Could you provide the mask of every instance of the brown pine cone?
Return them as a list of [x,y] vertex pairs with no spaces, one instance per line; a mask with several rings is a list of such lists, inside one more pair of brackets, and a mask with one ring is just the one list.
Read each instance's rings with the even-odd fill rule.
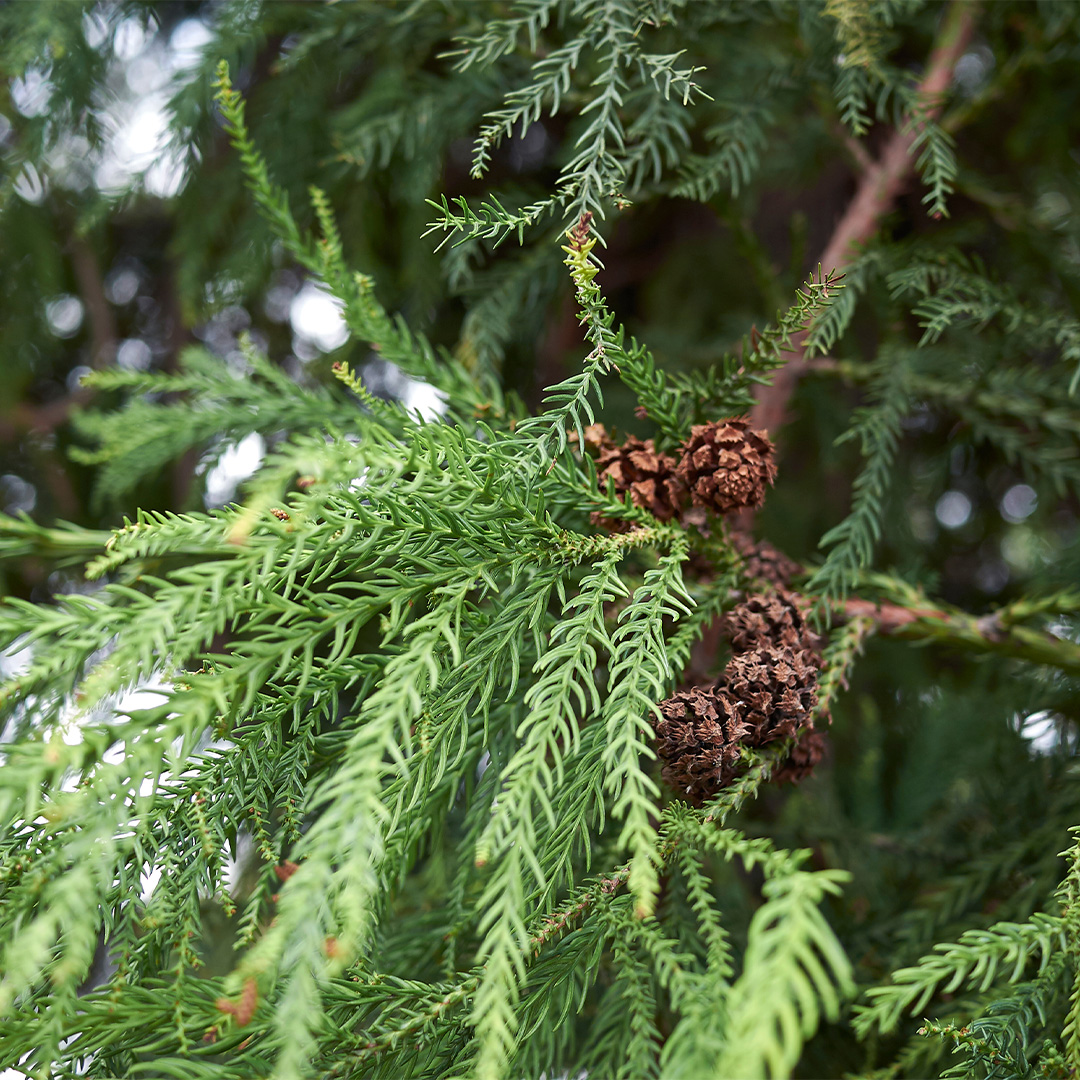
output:
[[760,643],[756,648],[737,653],[730,660],[718,685],[718,692],[725,689],[738,704],[740,717],[748,729],[745,742],[751,747],[760,748],[776,740],[793,737],[811,722],[811,715],[817,701],[816,687],[818,670],[812,654],[805,650],[794,650]]
[[765,432],[753,431],[745,418],[732,418],[708,424],[694,426],[690,437],[684,445],[682,458],[677,469],[678,475],[688,488],[694,505],[723,513],[750,507],[757,508],[763,504],[766,486],[774,482],[776,475],[773,446]]
[[660,703],[661,720],[657,724],[657,738],[664,779],[693,802],[703,801],[734,779],[738,772],[739,744],[758,750],[777,740],[799,738],[798,744],[776,775],[785,780],[797,780],[808,774],[821,755],[822,737],[811,738],[820,660],[813,647],[816,639],[805,623],[797,594],[780,592],[750,596],[724,617],[724,629],[732,644],[732,655],[720,679],[710,688],[696,687]]
[[[613,481],[616,494],[621,498],[629,491],[633,505],[648,510],[660,521],[669,521],[676,517],[686,497],[686,487],[677,475],[675,458],[656,451],[653,439],[643,441],[630,435],[620,447],[614,444],[599,425],[593,425],[586,433],[586,444],[598,446],[596,462],[600,490],[606,490],[609,479]],[[594,513],[594,523],[607,527],[613,525],[601,516]],[[596,433],[589,437],[598,427],[604,436],[599,441]]]
[[745,651],[763,643],[797,651],[814,647],[815,639],[805,622],[796,595],[779,589],[776,593],[751,595],[724,615],[723,628],[735,651]]
[[743,558],[742,570],[746,577],[766,581],[775,586],[783,588],[789,584],[791,578],[803,572],[802,566],[766,541],[755,541],[744,532],[733,532],[730,536],[731,545]]
[[824,755],[826,740],[824,733],[813,728],[808,728],[800,737],[787,760],[773,775],[772,779],[779,783],[799,783],[811,774]]
[[739,747],[748,729],[741,719],[739,707],[728,693],[704,687],[695,687],[688,691],[678,693],[660,704],[661,719],[656,723],[657,749],[663,765],[662,778],[692,803],[699,804],[735,778],[740,755]]

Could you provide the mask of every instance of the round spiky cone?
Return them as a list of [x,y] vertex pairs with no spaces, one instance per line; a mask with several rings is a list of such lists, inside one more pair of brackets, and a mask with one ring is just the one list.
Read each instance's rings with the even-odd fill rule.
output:
[[817,666],[805,652],[761,644],[756,648],[735,654],[728,663],[721,682],[739,704],[741,719],[748,728],[746,739],[748,745],[758,748],[778,739],[791,738],[811,722],[812,712],[816,704]]
[[813,638],[805,622],[795,595],[784,590],[773,593],[752,595],[727,613],[723,622],[725,632],[736,652],[751,649],[762,643],[797,651],[812,648]]
[[[622,445],[615,445],[600,425],[594,425],[586,433],[586,443],[597,448],[596,461],[599,485],[603,491],[611,480],[616,494],[622,497],[629,492],[633,505],[650,511],[659,521],[669,521],[675,518],[686,499],[685,483],[676,475],[676,460],[669,455],[658,452],[652,439],[643,441],[630,435]],[[597,517],[597,523],[610,528],[614,524],[601,517]]]
[[730,537],[731,544],[742,557],[742,570],[746,577],[763,580],[778,588],[786,588],[791,578],[803,572],[802,566],[764,540],[755,542],[750,536],[742,532],[733,532]]
[[660,704],[661,719],[656,723],[657,749],[663,765],[662,774],[665,781],[691,802],[699,804],[735,778],[739,758],[739,747],[748,729],[741,719],[737,704],[730,696],[711,688],[695,687],[690,690],[678,693]]
[[813,713],[817,703],[818,656],[810,646],[814,638],[806,626],[794,594],[783,592],[749,597],[725,616],[724,627],[734,650],[721,678],[711,688],[699,687],[675,695],[660,704],[661,719],[655,726],[664,779],[692,802],[701,803],[738,776],[741,745],[758,750],[778,740],[800,738],[790,756],[775,775],[777,779],[796,781],[808,775],[823,753],[823,738],[813,728]]
[[764,432],[752,430],[747,420],[740,418],[731,418],[709,424],[694,426],[685,446],[676,472],[688,489],[694,505],[724,513],[749,507],[756,508],[763,504],[766,487],[775,481],[774,447]]

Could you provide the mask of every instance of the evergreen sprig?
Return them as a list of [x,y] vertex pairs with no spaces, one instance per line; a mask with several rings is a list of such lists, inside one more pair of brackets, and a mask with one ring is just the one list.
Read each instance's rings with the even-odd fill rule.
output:
[[[1057,856],[1078,809],[1069,782],[1077,719],[1073,499],[1080,486],[1080,423],[1068,393],[1080,369],[1072,163],[1042,132],[1065,127],[1078,21],[1063,5],[682,3],[677,0],[449,0],[441,5],[219,5],[194,9],[211,40],[169,105],[189,187],[167,200],[178,295],[159,311],[166,371],[110,364],[123,335],[153,333],[145,296],[129,308],[89,254],[123,250],[151,202],[64,183],[76,129],[94,150],[124,36],[174,16],[126,6],[0,6],[0,55],[15,108],[0,123],[11,176],[0,185],[0,238],[13,270],[0,286],[4,362],[35,380],[26,407],[0,409],[0,439],[19,450],[1,472],[0,556],[13,572],[0,623],[0,1064],[39,1077],[164,1075],[201,1078],[642,1077],[826,1075],[865,1059],[864,1075],[1070,1076],[1080,1062],[1080,847]],[[824,562],[807,570],[744,534],[754,509],[722,522],[680,489],[689,433],[771,405],[799,416],[771,437],[781,469],[760,521],[769,538],[802,559],[821,535]],[[709,735],[736,775],[700,808],[669,786],[654,731],[673,695],[692,686],[728,720]],[[68,440],[54,417],[89,401],[74,423],[76,465],[95,475],[94,528],[31,521],[17,473]],[[330,296],[349,335],[332,358],[285,359],[290,334],[251,295],[272,273]],[[231,506],[166,505],[152,494],[178,458],[209,466],[254,432],[266,454]],[[726,641],[757,611],[787,610],[783,648],[757,641],[768,693],[737,686]],[[816,698],[811,729],[749,751],[742,728],[770,723],[794,675],[793,650]],[[969,533],[932,536],[934,498],[980,459]],[[250,340],[172,348],[226,299],[255,312]],[[599,438],[635,420],[636,484],[590,456]],[[87,326],[30,333],[54,297],[79,289]],[[974,146],[964,130],[1002,100],[1007,149]],[[913,57],[933,39],[929,66],[959,105],[925,99],[912,81]],[[998,597],[948,570],[976,550],[983,566],[1010,573]],[[814,266],[803,246],[835,217],[839,268]],[[380,368],[438,402],[425,414],[378,388]],[[668,480],[679,504],[666,522],[649,512],[648,487]],[[979,18],[980,45],[942,61],[956,29]],[[998,502],[1023,478],[1031,506],[1023,524]],[[874,160],[862,144],[871,128],[910,161]],[[822,756],[816,778],[794,794],[776,785]],[[1028,174],[1019,147],[1030,143],[1056,163]],[[917,173],[926,213],[893,197]],[[740,466],[736,439],[717,454],[716,475]],[[65,472],[34,494],[63,506]],[[96,368],[56,402],[76,362]],[[821,450],[858,442],[861,465]],[[944,662],[912,641],[967,653]],[[1031,749],[1039,721],[1057,739]],[[815,634],[793,612],[815,606]],[[34,113],[35,75],[50,105]],[[117,508],[135,490],[148,509]]]

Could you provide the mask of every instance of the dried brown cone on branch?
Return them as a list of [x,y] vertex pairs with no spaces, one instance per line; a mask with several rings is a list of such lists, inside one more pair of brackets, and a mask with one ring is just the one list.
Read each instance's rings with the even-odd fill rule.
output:
[[750,595],[724,617],[723,630],[732,643],[733,653],[721,681],[744,707],[744,720],[751,726],[753,745],[762,745],[777,738],[790,738],[809,725],[817,702],[818,657],[814,647],[816,640],[805,621],[798,595],[778,589],[775,593]]
[[662,778],[692,804],[700,805],[734,780],[740,774],[741,748],[759,749],[781,739],[801,734],[789,758],[779,768],[773,779],[795,782],[807,776],[822,756],[824,739],[811,725],[810,712],[816,699],[812,685],[800,684],[799,674],[783,661],[770,665],[769,658],[749,654],[733,674],[734,686],[726,677],[713,687],[697,687],[677,693],[659,705],[661,717],[656,723],[657,752],[662,762]]
[[741,718],[738,705],[730,695],[705,687],[695,687],[690,690],[677,693],[659,705],[661,717],[656,724],[657,750],[663,764],[662,779],[692,803],[700,804],[736,777],[740,755],[740,747],[748,730]]
[[763,504],[766,487],[774,482],[776,475],[773,446],[765,432],[752,430],[747,420],[742,418],[731,418],[708,424],[693,426],[690,438],[685,442],[677,473],[688,489],[694,505],[722,513],[748,508],[757,508]]
[[712,688],[695,687],[660,704],[661,719],[656,726],[659,755],[663,762],[663,778],[691,802],[702,802],[728,784],[739,772],[740,746],[758,750],[778,740],[799,738],[791,755],[775,775],[776,779],[794,781],[807,776],[822,755],[823,738],[814,728],[819,662],[795,594],[780,592],[749,597],[726,616],[723,629],[732,642],[733,653],[721,677]]
[[764,643],[796,651],[812,649],[816,640],[805,621],[802,608],[805,603],[795,594],[782,589],[772,593],[751,595],[725,615],[722,621],[722,629],[735,651],[745,651]]
[[[660,522],[675,519],[686,499],[686,486],[676,474],[676,460],[669,455],[658,452],[652,439],[642,441],[630,435],[622,445],[615,445],[601,424],[589,426],[585,433],[585,445],[595,449],[598,480],[601,490],[606,490],[610,479],[619,498],[629,493],[633,505],[650,511]],[[593,522],[609,529],[625,527],[625,523],[612,521],[594,512]]]
[[824,755],[826,740],[823,732],[812,727],[805,730],[793,748],[790,755],[780,768],[773,773],[772,779],[778,783],[798,783],[811,774]]
[[747,745],[759,748],[778,739],[792,738],[811,723],[813,710],[817,703],[816,687],[818,670],[811,654],[804,650],[793,650],[762,643],[753,649],[734,654],[726,667],[720,683],[738,703],[742,720],[749,730],[746,737]]
[[755,542],[748,534],[741,532],[733,532],[730,536],[730,544],[743,558],[742,571],[747,578],[763,580],[778,588],[785,588],[792,578],[802,573],[805,568],[764,540]]

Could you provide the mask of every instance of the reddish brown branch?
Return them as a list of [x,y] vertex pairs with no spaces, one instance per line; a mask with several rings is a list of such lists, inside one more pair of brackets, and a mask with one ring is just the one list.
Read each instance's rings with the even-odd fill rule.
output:
[[858,597],[845,601],[844,612],[849,617],[863,616],[873,619],[878,633],[898,638],[939,644],[969,652],[998,655],[1051,666],[1071,674],[1080,674],[1080,645],[1045,631],[1011,623],[1007,610],[980,617],[958,610],[945,610],[933,607],[910,607],[889,603],[875,603]]
[[[95,370],[108,366],[115,357],[119,336],[113,311],[105,293],[104,283],[96,254],[86,239],[74,236],[68,246],[72,268],[88,318],[90,334],[90,364]],[[13,442],[29,434],[48,434],[65,425],[72,413],[91,399],[92,391],[79,387],[67,395],[39,405],[19,403],[0,417],[0,443]]]
[[96,370],[109,365],[115,355],[118,342],[118,333],[112,309],[106,296],[102,277],[96,254],[88,242],[80,237],[75,237],[70,244],[72,267],[89,318],[91,342],[90,364]]
[[65,396],[38,406],[20,403],[0,417],[0,443],[16,441],[27,434],[48,434],[65,424],[74,410],[88,401],[92,395],[88,389],[80,388]]
[[[871,621],[875,633],[904,640],[933,644],[970,653],[1001,656],[1053,667],[1070,674],[1080,675],[1080,644],[1044,630],[1022,624],[1015,609],[1007,607],[980,617],[953,607],[936,605],[931,601],[909,605],[851,597],[836,611],[841,619],[865,618]],[[716,620],[708,626],[693,656],[693,670],[706,672],[713,668],[723,636],[720,632],[721,620]]]
[[[918,134],[918,127],[894,132],[877,160],[866,162],[856,194],[835,229],[819,261],[823,273],[843,269],[857,252],[874,234],[908,181],[912,168],[911,148]],[[936,119],[942,108],[944,94],[951,82],[955,66],[967,47],[974,29],[977,6],[972,0],[952,0],[942,22],[938,38],[928,60],[926,74],[918,89],[919,98],[926,104],[926,118]],[[787,404],[801,375],[806,369],[803,340],[798,339],[790,360],[777,374],[770,386],[762,387],[752,414],[752,427],[775,433],[784,421]]]

